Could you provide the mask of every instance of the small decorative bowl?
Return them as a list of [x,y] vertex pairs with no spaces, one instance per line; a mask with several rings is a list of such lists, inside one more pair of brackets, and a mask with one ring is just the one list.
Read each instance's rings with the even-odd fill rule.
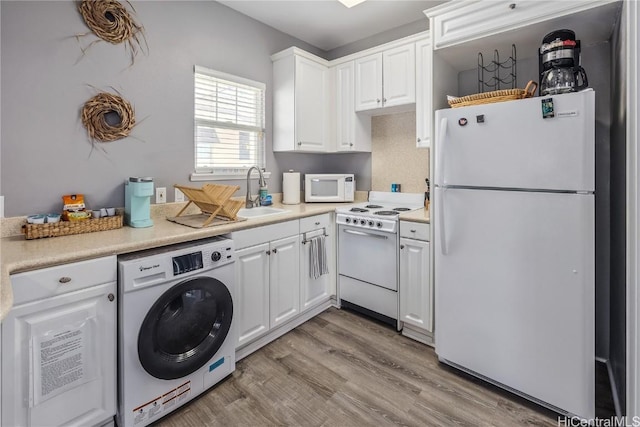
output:
[[51,213],[50,213],[46,215],[46,222],[49,223],[56,223],[60,221],[61,214]]
[[41,214],[36,214],[38,215],[31,215],[27,217],[27,222],[33,224],[44,224],[46,219],[46,216]]

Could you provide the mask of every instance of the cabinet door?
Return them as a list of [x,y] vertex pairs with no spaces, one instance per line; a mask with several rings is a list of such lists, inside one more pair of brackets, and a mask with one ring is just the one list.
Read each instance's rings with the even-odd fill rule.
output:
[[2,405],[2,426],[24,426],[99,425],[113,417],[116,411],[116,319],[117,303],[114,297],[117,283],[113,282],[15,306],[2,323]]
[[361,58],[355,60],[355,111],[362,111],[374,109],[382,107],[382,53],[376,54]]
[[353,61],[336,66],[336,119],[337,151],[349,151],[353,150],[354,142],[353,138],[354,132],[353,128],[354,124],[355,108],[354,77],[355,63]]
[[383,107],[389,107],[413,103],[415,102],[415,48],[413,43],[411,44],[391,49],[383,52]]
[[336,129],[337,151],[350,151],[371,152],[371,117],[363,114],[357,114],[355,111],[355,63],[352,61],[336,66]]
[[327,109],[328,73],[327,67],[303,57],[296,56],[295,61],[295,137],[296,150],[307,151],[325,151],[327,143],[328,113]]
[[259,245],[236,251],[236,282],[237,296],[235,300],[234,318],[238,326],[238,337],[237,348],[269,331],[269,243]]
[[400,243],[400,320],[404,322],[423,329],[432,332],[433,301],[430,283],[430,242],[401,238]]
[[431,87],[432,83],[431,78],[431,73],[432,69],[431,64],[432,52],[430,40],[417,41],[415,46],[416,56],[416,141],[417,147],[430,147],[433,115],[431,104]]
[[299,259],[300,244],[299,235],[298,235],[274,241],[270,243],[269,269],[270,289],[270,327],[272,328],[288,320],[296,315],[300,312]]
[[330,273],[322,275],[315,280],[311,275],[311,244],[309,240],[323,234],[323,229],[314,231],[304,234],[307,240],[302,242],[300,250],[301,257],[300,286],[301,290],[300,294],[301,298],[300,303],[302,311],[312,307],[321,302],[328,300],[330,297],[331,279],[331,275],[335,273],[331,262],[333,243],[333,235],[325,236],[325,244],[328,267]]

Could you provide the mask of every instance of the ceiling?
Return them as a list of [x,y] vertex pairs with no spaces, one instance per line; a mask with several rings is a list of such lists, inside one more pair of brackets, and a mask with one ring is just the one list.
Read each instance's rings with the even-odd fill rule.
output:
[[429,0],[368,0],[351,8],[346,7],[336,0],[217,0],[221,3],[241,13],[323,50],[328,51],[391,29],[421,20],[425,21],[425,29],[429,26],[423,10],[445,2]]

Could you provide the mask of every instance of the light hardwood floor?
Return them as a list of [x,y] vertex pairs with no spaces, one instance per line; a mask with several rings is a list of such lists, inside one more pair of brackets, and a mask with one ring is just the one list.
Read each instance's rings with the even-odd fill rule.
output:
[[332,308],[237,363],[235,373],[199,398],[159,421],[157,426],[359,426],[397,425],[416,426],[558,426],[556,414],[439,363],[433,349],[402,336],[389,327],[347,311]]

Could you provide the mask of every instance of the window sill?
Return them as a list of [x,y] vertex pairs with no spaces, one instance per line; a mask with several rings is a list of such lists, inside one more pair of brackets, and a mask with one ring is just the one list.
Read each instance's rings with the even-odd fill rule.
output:
[[[197,173],[195,172],[190,174],[190,181],[194,182],[207,181],[225,181],[242,180],[246,180],[246,174],[229,174],[227,175],[223,174],[201,173]],[[251,179],[258,179],[259,175],[257,171],[252,171]],[[271,177],[271,172],[263,172],[263,177],[267,179]]]

